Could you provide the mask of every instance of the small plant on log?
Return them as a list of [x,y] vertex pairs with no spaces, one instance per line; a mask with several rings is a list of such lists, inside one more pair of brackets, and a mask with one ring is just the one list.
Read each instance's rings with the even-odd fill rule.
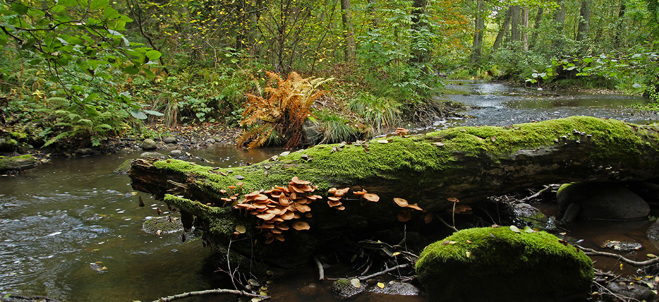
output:
[[322,84],[333,79],[315,78],[302,78],[297,72],[291,72],[284,81],[278,74],[265,71],[270,79],[264,93],[265,97],[253,94],[246,94],[248,100],[246,104],[241,125],[248,128],[238,140],[238,144],[253,147],[259,147],[279,141],[284,142],[284,148],[295,148],[303,141],[304,135],[302,128],[303,124],[311,114],[310,109],[314,101],[327,92],[318,89]]

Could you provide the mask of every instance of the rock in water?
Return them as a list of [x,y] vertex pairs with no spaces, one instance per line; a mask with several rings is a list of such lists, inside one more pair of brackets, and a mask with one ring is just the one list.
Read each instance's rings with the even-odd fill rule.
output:
[[486,301],[490,302],[543,301],[585,301],[590,289],[594,273],[591,259],[574,247],[562,244],[557,237],[545,232],[514,232],[508,227],[478,228],[462,230],[443,240],[427,246],[421,254],[416,266],[416,271],[420,282],[428,292],[432,301]]
[[574,216],[578,214],[570,212],[566,210],[571,204],[578,203],[580,210],[577,218],[589,220],[599,220],[630,221],[644,219],[650,214],[650,207],[641,197],[634,193],[623,185],[618,183],[612,183],[605,182],[601,183],[577,183],[561,186],[557,194],[557,199],[559,206],[559,217],[563,217],[563,220],[570,220],[568,216]]
[[141,147],[142,149],[147,151],[149,150],[153,150],[157,149],[157,145],[155,141],[151,139],[146,139],[142,142]]

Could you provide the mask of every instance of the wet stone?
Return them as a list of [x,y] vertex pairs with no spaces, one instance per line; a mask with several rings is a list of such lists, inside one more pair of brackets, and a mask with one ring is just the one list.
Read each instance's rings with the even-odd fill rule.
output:
[[150,139],[146,139],[142,142],[141,147],[142,149],[148,151],[157,149],[157,144],[154,140]]
[[375,286],[369,289],[369,292],[379,294],[399,295],[410,296],[414,296],[419,295],[421,291],[415,286],[411,284],[395,281],[390,281],[382,288]]
[[338,296],[345,299],[358,295],[366,290],[366,286],[362,284],[361,286],[357,287],[348,279],[342,278],[335,281],[332,285],[332,291]]
[[142,230],[147,233],[159,235],[164,234],[168,234],[178,232],[183,230],[183,226],[180,218],[160,217],[154,217],[146,220],[143,224]]
[[170,137],[165,137],[163,140],[164,143],[169,144],[174,144],[178,142],[178,139],[176,137],[168,136]]

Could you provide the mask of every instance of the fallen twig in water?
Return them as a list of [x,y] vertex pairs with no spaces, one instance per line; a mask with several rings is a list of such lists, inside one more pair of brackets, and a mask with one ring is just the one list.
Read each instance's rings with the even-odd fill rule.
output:
[[659,263],[659,258],[654,258],[644,261],[635,261],[624,257],[624,256],[617,254],[608,252],[596,251],[596,250],[580,246],[575,244],[574,246],[583,251],[588,255],[602,256],[616,258],[622,262],[635,266],[645,266],[653,264]]
[[249,297],[256,298],[260,298],[261,301],[266,300],[270,298],[269,296],[264,296],[257,294],[239,290],[225,289],[213,289],[211,290],[193,291],[170,296],[166,297],[163,297],[153,301],[154,302],[166,302],[193,296],[198,296],[212,294],[230,294]]

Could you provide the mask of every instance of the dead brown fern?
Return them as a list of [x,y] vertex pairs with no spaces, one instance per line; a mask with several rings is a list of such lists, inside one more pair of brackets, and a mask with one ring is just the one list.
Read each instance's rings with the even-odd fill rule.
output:
[[259,147],[265,145],[278,136],[284,143],[284,148],[294,148],[300,145],[304,138],[302,127],[304,123],[311,114],[310,108],[314,101],[327,92],[317,88],[333,78],[302,78],[297,72],[291,72],[285,80],[275,73],[265,71],[269,78],[268,87],[265,88],[264,95],[247,94],[248,101],[246,103],[241,126],[248,128],[238,140],[238,145],[248,145],[248,147]]

